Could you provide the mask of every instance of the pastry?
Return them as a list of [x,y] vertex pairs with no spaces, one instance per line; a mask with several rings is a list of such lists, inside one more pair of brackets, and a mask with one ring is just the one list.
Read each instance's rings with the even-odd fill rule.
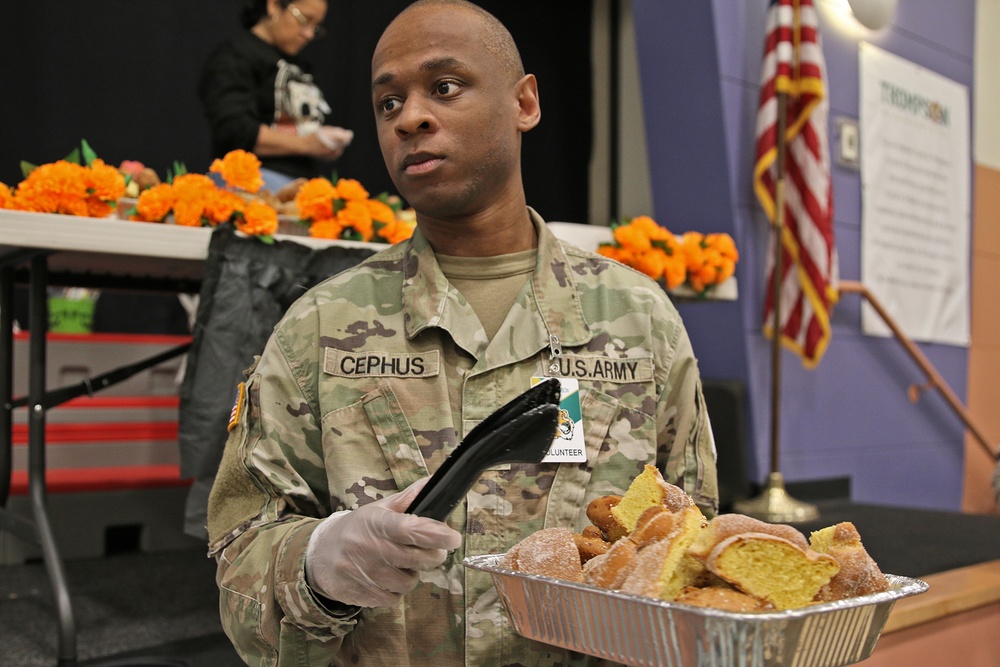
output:
[[[588,518],[594,526],[601,530],[605,537],[611,541],[618,539],[624,535],[623,531],[619,530],[617,522],[611,513],[612,508],[622,499],[622,496],[616,495],[605,495],[596,498],[589,503],[586,511]],[[612,539],[611,534],[613,533],[618,536]]]
[[741,533],[727,538],[716,545],[705,562],[706,568],[739,590],[780,610],[794,609],[812,604],[821,588],[826,585],[839,570],[839,565],[831,556],[803,548],[784,538],[762,533]]
[[626,579],[635,567],[638,548],[632,540],[623,539],[612,543],[607,552],[588,561],[584,566],[584,582],[603,588],[612,589],[620,589]]
[[735,612],[753,612],[767,610],[768,606],[755,598],[728,586],[709,586],[703,587],[689,586],[682,590],[675,600],[677,602],[701,607],[705,607]]
[[811,548],[817,552],[827,554],[835,559],[840,566],[840,571],[818,592],[818,600],[831,601],[889,590],[888,581],[874,560],[867,552],[853,523],[843,522],[811,533],[809,540]]
[[688,555],[688,548],[704,527],[704,517],[699,509],[693,504],[674,514],[666,514],[674,518],[673,529],[669,535],[644,546],[638,552],[634,569],[621,587],[625,592],[672,600],[686,587],[694,584],[702,574],[703,565]]
[[589,526],[581,533],[572,534],[579,553],[581,563],[585,564],[591,559],[599,555],[606,553],[612,544],[604,539],[600,530],[593,526]]
[[564,528],[550,528],[537,531],[519,542],[509,549],[503,561],[503,565],[513,570],[571,581],[583,582],[582,562],[571,530]]
[[653,506],[661,505],[674,512],[689,506],[694,506],[693,500],[680,488],[666,482],[659,471],[655,466],[647,464],[642,471],[632,482],[621,500],[612,507],[610,511],[614,521],[610,529],[605,531],[612,540],[625,536],[633,531],[639,518],[646,509]]
[[768,523],[743,514],[725,514],[714,517],[691,546],[691,555],[701,561],[706,561],[714,546],[731,536],[743,533],[761,533],[783,538],[804,549],[809,548],[809,543],[801,532],[789,525]]

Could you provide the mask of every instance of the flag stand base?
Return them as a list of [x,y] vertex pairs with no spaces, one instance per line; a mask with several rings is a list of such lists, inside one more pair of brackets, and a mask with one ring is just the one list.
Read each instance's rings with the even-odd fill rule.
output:
[[819,511],[815,506],[795,499],[788,495],[784,487],[783,477],[780,472],[773,472],[769,475],[767,484],[763,492],[755,498],[734,503],[734,510],[739,513],[745,514],[769,523],[792,523],[810,521],[819,518]]

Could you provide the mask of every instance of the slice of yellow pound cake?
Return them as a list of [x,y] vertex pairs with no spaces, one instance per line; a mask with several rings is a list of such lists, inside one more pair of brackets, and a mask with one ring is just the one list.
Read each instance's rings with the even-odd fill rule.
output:
[[724,539],[714,547],[706,562],[707,569],[739,590],[771,605],[777,610],[793,609],[813,604],[820,589],[827,585],[841,567],[831,556],[804,549],[784,538],[762,533],[741,533]]

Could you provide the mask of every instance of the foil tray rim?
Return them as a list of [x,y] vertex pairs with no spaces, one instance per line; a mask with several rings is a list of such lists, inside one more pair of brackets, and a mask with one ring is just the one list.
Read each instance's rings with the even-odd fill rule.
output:
[[755,623],[779,622],[856,607],[881,605],[926,592],[930,585],[920,579],[884,573],[890,584],[890,590],[841,600],[819,603],[800,608],[782,611],[737,612],[685,604],[599,587],[591,584],[575,582],[507,569],[499,564],[505,554],[486,554],[467,557],[462,561],[465,566],[505,578],[521,579],[539,586],[555,586],[573,590],[581,594],[607,596],[628,604],[636,604],[648,607],[658,607],[675,612]]

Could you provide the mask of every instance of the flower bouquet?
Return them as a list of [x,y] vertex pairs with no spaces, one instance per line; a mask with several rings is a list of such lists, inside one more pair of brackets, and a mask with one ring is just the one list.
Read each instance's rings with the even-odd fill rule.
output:
[[412,209],[404,210],[400,198],[383,193],[373,198],[358,181],[351,179],[299,179],[273,194],[263,188],[260,160],[251,151],[235,150],[212,162],[208,173],[217,174],[224,187],[207,174],[189,173],[183,163],[175,162],[162,182],[154,170],[135,160],[125,160],[116,168],[104,163],[84,139],[81,146],[64,159],[39,166],[22,162],[23,179],[14,189],[0,182],[0,208],[93,217],[113,217],[116,207],[119,219],[210,228],[230,221],[238,231],[270,244],[279,228],[279,217],[306,227],[312,237],[394,244],[411,236],[416,225]]
[[21,161],[23,179],[14,189],[0,182],[0,208],[86,217],[107,217],[113,214],[117,200],[125,193],[126,179],[119,171],[99,158],[84,139],[80,147],[75,149],[65,158],[51,163],[36,165]]
[[336,182],[323,178],[311,179],[302,185],[294,198],[300,223],[308,226],[310,237],[338,239],[394,244],[411,237],[416,223],[412,210],[403,210],[399,198],[383,193],[373,199],[358,180],[333,177]]
[[706,297],[712,289],[733,276],[739,253],[731,236],[725,233],[703,234],[699,232],[687,232],[678,237],[648,216],[639,216],[612,225],[613,242],[599,245],[597,252],[639,270],[659,282],[669,291],[684,286],[688,287],[700,298]]
[[359,181],[334,177],[335,182],[325,178],[299,179],[274,194],[262,189],[261,163],[255,154],[235,149],[211,164],[209,172],[218,174],[227,187],[221,189],[209,176],[186,173],[182,165],[175,165],[174,173],[163,183],[142,191],[137,198],[133,219],[155,222],[171,221],[175,224],[193,226],[214,226],[231,220],[238,231],[272,243],[281,218],[306,226],[311,237],[385,243],[394,243],[409,237],[416,224],[411,212],[403,211],[399,198],[384,194],[372,199]]
[[213,227],[226,222],[232,222],[238,231],[260,238],[264,243],[271,243],[278,226],[278,215],[276,209],[262,199],[254,196],[264,183],[260,174],[260,161],[254,154],[241,150],[235,150],[214,161],[209,172],[219,173],[228,188],[219,187],[208,175],[187,172],[181,163],[176,165],[165,181],[140,192],[133,210],[126,212],[129,219],[147,222],[171,222],[180,226]]

